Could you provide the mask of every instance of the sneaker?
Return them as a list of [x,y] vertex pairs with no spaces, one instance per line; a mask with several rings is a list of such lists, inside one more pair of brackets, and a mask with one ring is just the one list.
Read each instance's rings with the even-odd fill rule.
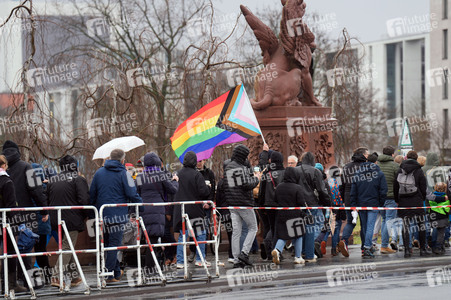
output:
[[194,251],[192,252],[191,252],[188,258],[188,262],[192,263],[194,261],[196,254],[196,252]]
[[450,244],[449,240],[444,242],[444,246],[447,248],[450,248]]
[[403,245],[399,245],[398,247],[398,251],[401,252],[405,250],[403,249],[405,249]]
[[[195,266],[199,267],[203,267],[203,265],[201,261],[196,261],[195,264]],[[211,267],[211,263],[207,261],[205,261],[205,263],[207,267]]]
[[321,254],[324,255],[326,254],[326,243],[327,242],[323,241],[321,243]]
[[241,252],[241,253],[238,257],[239,260],[245,264],[249,266],[253,266],[253,265],[249,259],[249,256],[243,252]]
[[317,257],[318,258],[322,258],[321,245],[319,242],[314,242],[314,252]]
[[273,263],[278,264],[276,265],[280,264],[280,252],[276,249],[274,249],[271,253],[273,258],[273,260],[272,258]]
[[[51,280],[51,286],[59,288],[60,287],[60,283],[59,278],[55,277],[52,277]],[[63,288],[65,288],[65,284],[63,281]],[[108,283],[108,280],[107,281]]]
[[442,252],[442,248],[440,247],[435,247],[432,249],[432,253],[437,255],[441,255],[443,254]]
[[115,283],[120,282],[120,279],[112,278],[108,279],[107,278],[106,283]]
[[181,264],[177,263],[176,266],[177,269],[184,269],[184,264]]
[[409,248],[405,248],[404,258],[410,258],[412,254],[410,250],[412,249]]
[[372,251],[371,253],[371,249],[365,249],[362,257],[365,259],[370,259],[374,258],[374,255]]
[[390,248],[386,247],[381,247],[380,251],[381,251],[382,254],[389,254],[396,253],[396,251]]
[[71,280],[71,285],[69,286],[74,287],[75,287],[79,286],[82,282],[82,279],[79,277],[75,278]]
[[376,244],[373,244],[371,248],[371,250],[374,252],[372,253],[379,251],[379,249]]
[[305,263],[313,263],[317,262],[317,259],[315,258],[311,259],[305,259]]
[[[391,249],[397,251],[398,249],[397,243],[393,241],[390,243],[390,245]],[[382,252],[382,249],[381,250]]]
[[266,260],[268,257],[265,246],[264,244],[260,244],[260,248],[261,252],[260,250],[261,258],[264,260]]
[[234,258],[228,258],[228,262],[233,264],[234,262]]
[[336,248],[332,248],[331,251],[331,255],[333,256],[337,256],[338,254],[337,249]]
[[420,256],[429,256],[433,253],[432,252],[429,248],[423,248],[425,249],[420,249]]
[[348,257],[349,257],[349,253],[348,248],[345,242],[343,241],[345,240],[341,240],[338,244],[338,250],[343,256]]
[[301,257],[295,257],[294,260],[294,264],[305,264],[305,260]]

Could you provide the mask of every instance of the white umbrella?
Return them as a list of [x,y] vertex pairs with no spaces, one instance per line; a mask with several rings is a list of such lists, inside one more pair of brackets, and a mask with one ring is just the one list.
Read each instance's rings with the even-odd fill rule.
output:
[[116,138],[112,140],[97,148],[93,156],[93,160],[98,159],[104,159],[110,156],[111,151],[115,149],[120,149],[126,152],[138,147],[145,145],[143,140],[135,136],[126,136],[124,137]]

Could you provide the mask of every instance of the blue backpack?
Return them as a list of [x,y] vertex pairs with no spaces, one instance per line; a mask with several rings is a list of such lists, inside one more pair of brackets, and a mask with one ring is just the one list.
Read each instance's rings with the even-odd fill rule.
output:
[[21,224],[19,227],[19,231],[20,231],[18,239],[18,247],[20,252],[23,253],[30,253],[32,250],[35,244],[39,239],[39,235],[33,233],[31,229],[25,226],[25,224]]

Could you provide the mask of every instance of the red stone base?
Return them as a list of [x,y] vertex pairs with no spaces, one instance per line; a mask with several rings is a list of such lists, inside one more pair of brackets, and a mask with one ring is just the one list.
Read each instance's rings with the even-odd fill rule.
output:
[[[332,129],[337,126],[337,121],[331,117],[331,108],[323,107],[301,106],[274,106],[261,111],[254,111],[258,120],[265,139],[270,148],[282,153],[286,163],[288,155],[295,155],[300,159],[302,153],[310,151],[315,155],[317,161],[327,167],[335,164],[334,150],[332,136]],[[258,154],[262,151],[263,141],[261,135],[247,140],[246,144],[251,150],[249,158],[252,165],[258,164]]]

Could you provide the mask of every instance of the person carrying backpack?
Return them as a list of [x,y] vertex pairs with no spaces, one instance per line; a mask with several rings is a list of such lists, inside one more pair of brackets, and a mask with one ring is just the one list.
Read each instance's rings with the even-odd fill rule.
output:
[[[409,151],[407,155],[407,160],[403,161],[397,174],[393,189],[395,200],[399,207],[422,207],[426,196],[427,186],[426,179],[420,165],[417,161],[418,155],[415,151]],[[411,257],[412,251],[410,239],[410,231],[414,228],[419,231],[420,253],[421,256],[427,256],[432,253],[426,249],[426,231],[425,220],[426,218],[424,209],[409,209],[407,210],[399,210],[398,213],[399,217],[403,219],[403,237],[405,249],[404,257]],[[415,221],[417,225],[411,228],[409,225]]]

